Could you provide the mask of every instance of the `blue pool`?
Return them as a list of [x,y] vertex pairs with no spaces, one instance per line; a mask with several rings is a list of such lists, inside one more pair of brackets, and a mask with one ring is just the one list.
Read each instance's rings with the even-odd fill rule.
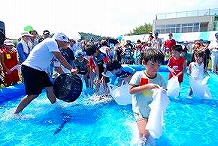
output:
[[[135,145],[137,140],[137,129],[131,108],[131,105],[123,106],[117,105],[115,101],[110,99],[106,101],[101,101],[93,100],[91,96],[87,95],[88,93],[83,92],[79,98],[74,103],[68,103],[58,100],[62,107],[56,107],[50,104],[44,92],[28,106],[24,110],[20,116],[14,116],[13,113],[16,107],[23,96],[22,85],[20,85],[9,91],[11,94],[7,96],[2,92],[0,96],[0,144],[5,146],[12,145],[20,146],[35,145],[51,145],[62,146],[66,145],[75,146],[128,146]],[[211,77],[208,82],[208,87],[210,88],[212,95],[212,99],[205,100],[195,97],[192,99],[186,99],[189,86],[187,76],[181,86],[181,93],[179,99],[171,99],[166,112],[164,120],[163,135],[155,141],[158,146],[202,146],[209,145],[214,146],[218,145],[218,134],[217,130],[218,124],[218,94],[216,89],[218,85],[218,76],[210,72]],[[167,80],[168,72],[160,72]],[[18,90],[21,90],[15,96],[14,92]]]

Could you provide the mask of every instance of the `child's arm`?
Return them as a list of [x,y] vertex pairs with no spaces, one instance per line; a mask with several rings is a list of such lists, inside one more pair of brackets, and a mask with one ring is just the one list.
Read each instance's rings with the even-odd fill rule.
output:
[[210,76],[208,72],[207,71],[207,67],[206,69],[205,67],[204,72],[206,76]]
[[168,69],[173,76],[175,76],[175,72],[173,68],[170,67],[170,60],[172,59],[169,59],[167,66]]
[[193,63],[190,63],[187,70],[187,75],[189,76],[191,72],[191,64]]
[[136,94],[141,92],[145,90],[145,89],[149,89],[160,88],[160,86],[156,84],[153,83],[149,83],[141,86],[132,86],[131,84],[129,90],[130,94]]
[[186,66],[186,61],[184,61],[183,66],[182,64],[183,68],[176,76],[178,77],[183,74]]
[[10,70],[10,68],[9,70],[5,64],[4,60],[4,56],[5,55],[1,54],[1,62],[2,66],[5,71],[4,73],[10,74],[11,73]]

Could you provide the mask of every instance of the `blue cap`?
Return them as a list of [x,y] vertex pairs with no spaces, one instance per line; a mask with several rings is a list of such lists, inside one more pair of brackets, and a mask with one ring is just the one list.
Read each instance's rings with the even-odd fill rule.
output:
[[157,32],[156,31],[154,35],[157,36],[158,36],[159,33]]
[[216,34],[215,32],[215,37],[218,37],[218,31]]
[[81,50],[77,50],[75,53],[75,57],[78,58],[85,55],[85,53]]

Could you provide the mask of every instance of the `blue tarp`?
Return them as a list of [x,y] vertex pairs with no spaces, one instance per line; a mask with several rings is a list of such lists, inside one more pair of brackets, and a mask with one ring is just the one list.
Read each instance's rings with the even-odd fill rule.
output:
[[21,96],[25,94],[24,85],[22,84],[16,84],[18,85],[11,86],[4,88],[0,88],[0,103],[10,100],[14,98],[20,97]]

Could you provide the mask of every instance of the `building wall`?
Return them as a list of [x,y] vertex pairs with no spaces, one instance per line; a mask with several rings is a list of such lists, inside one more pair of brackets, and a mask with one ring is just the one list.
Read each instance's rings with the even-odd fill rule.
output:
[[213,22],[213,16],[196,16],[194,17],[183,17],[179,18],[163,19],[158,19],[153,21],[154,26],[157,25],[162,25],[177,24],[182,24],[191,23],[206,22]]
[[[187,24],[193,24],[193,28],[195,24],[195,28],[197,23],[197,30],[196,28],[191,31],[187,31],[190,32],[196,32],[213,31],[214,29],[214,15],[212,16],[206,15],[208,16],[198,16],[182,17],[178,18],[162,19],[157,19],[153,21],[153,31],[159,30],[161,28],[157,26],[162,26],[162,28],[169,28],[164,26],[169,25],[180,25],[179,28],[180,26],[179,32],[178,32],[178,28],[175,32],[179,33],[185,33],[182,30],[182,25]],[[163,33],[170,33],[171,31],[169,30],[165,32]],[[174,33],[173,31],[172,33]]]

